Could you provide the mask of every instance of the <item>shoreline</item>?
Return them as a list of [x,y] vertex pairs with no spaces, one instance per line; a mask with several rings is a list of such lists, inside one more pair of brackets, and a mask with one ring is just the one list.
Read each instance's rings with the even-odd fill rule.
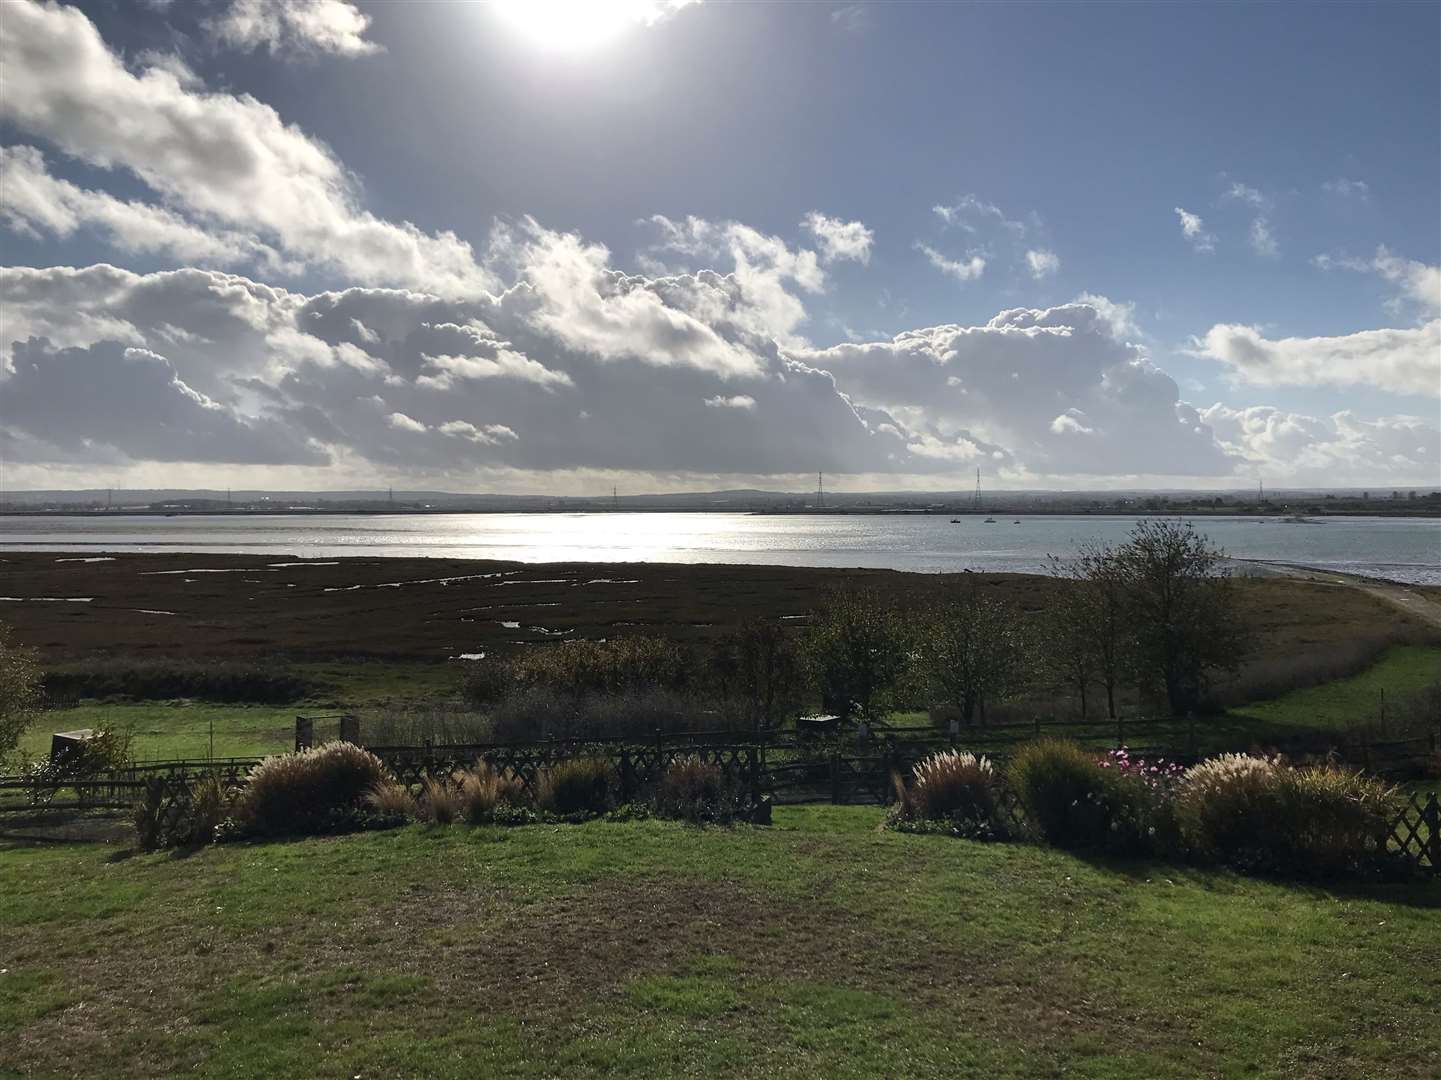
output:
[[1181,508],[1117,510],[1109,508],[1033,509],[997,504],[977,508],[970,506],[930,508],[836,507],[777,509],[694,507],[620,507],[590,506],[531,508],[469,508],[401,506],[380,508],[317,508],[313,507],[172,509],[131,508],[119,509],[34,509],[12,508],[0,510],[0,518],[109,518],[132,517],[155,518],[258,518],[293,517],[500,516],[532,515],[541,516],[638,514],[714,514],[764,517],[976,517],[994,515],[1043,518],[1072,517],[1257,519],[1283,521],[1297,517],[1307,519],[1296,524],[1318,523],[1323,520],[1361,518],[1431,520],[1441,523],[1441,514],[1430,508],[1403,509],[1363,508],[1298,512],[1289,508],[1269,510],[1248,507],[1214,508],[1199,506]]

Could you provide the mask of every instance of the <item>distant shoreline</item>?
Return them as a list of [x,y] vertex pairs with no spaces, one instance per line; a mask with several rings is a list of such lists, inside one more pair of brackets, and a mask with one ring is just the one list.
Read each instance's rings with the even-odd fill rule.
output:
[[1281,520],[1292,518],[1315,519],[1368,517],[1430,519],[1441,522],[1441,515],[1429,508],[1386,507],[1298,512],[1288,509],[1178,507],[1151,509],[1091,509],[1039,510],[999,505],[976,508],[822,508],[793,510],[698,507],[626,507],[610,508],[591,506],[517,509],[496,508],[488,509],[437,507],[233,509],[7,509],[0,512],[2,518],[237,517],[332,516],[365,517],[488,515],[658,514],[733,514],[768,517],[833,517],[878,516],[917,517],[978,517],[1000,515],[1006,517],[1133,517],[1137,518],[1174,517],[1259,518]]

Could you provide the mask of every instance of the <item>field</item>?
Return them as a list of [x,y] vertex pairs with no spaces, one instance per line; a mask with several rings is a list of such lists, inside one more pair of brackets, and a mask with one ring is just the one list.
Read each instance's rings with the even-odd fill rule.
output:
[[[79,562],[72,556],[16,552],[0,561],[0,596],[27,598],[0,602],[0,619],[15,626],[18,640],[38,648],[47,663],[114,653],[130,656],[274,657],[313,661],[370,657],[438,663],[460,654],[510,650],[567,636],[593,637],[646,631],[700,644],[753,614],[801,623],[837,584],[875,587],[904,606],[916,606],[946,589],[972,587],[1009,600],[1033,616],[1044,610],[1058,583],[1033,575],[930,575],[881,570],[654,564],[528,564],[440,559],[362,558],[320,561],[219,554],[121,555],[102,562]],[[1266,577],[1239,580],[1245,614],[1257,632],[1257,653],[1277,662],[1304,657],[1361,641],[1435,635],[1431,626],[1372,595],[1322,582]]]
[[1441,1069],[1441,1038],[1433,1007],[1441,987],[1441,886],[1298,887],[1162,865],[1081,860],[1049,849],[880,833],[877,809],[783,808],[772,828],[699,829],[655,822],[442,830],[419,828],[283,844],[222,846],[183,856],[132,856],[97,844],[0,850],[6,889],[0,892],[0,1075],[365,1077],[408,1076],[1150,1076],[1432,1077]]
[[[0,596],[72,598],[0,601],[0,617],[50,665],[82,665],[95,656],[123,661],[172,657],[286,664],[316,687],[304,700],[280,707],[183,701],[90,701],[45,715],[21,743],[32,757],[48,752],[50,732],[106,724],[131,731],[133,753],[140,758],[252,756],[287,748],[293,737],[295,715],[424,707],[457,698],[463,654],[496,654],[567,638],[650,632],[701,646],[748,615],[766,615],[798,630],[829,588],[844,583],[880,587],[904,605],[918,605],[945,588],[974,587],[1010,599],[1031,618],[1042,618],[1057,582],[1025,575],[932,575],[776,567],[493,563],[456,560],[365,558],[314,561],[231,555],[124,555],[92,562],[55,554],[9,553],[0,565]],[[1257,640],[1256,657],[1228,689],[1229,715],[1205,720],[1196,733],[1197,749],[1244,748],[1334,730],[1374,715],[1381,688],[1394,696],[1428,679],[1441,663],[1441,651],[1434,643],[1438,631],[1381,597],[1326,581],[1270,577],[1239,580],[1242,603]],[[1127,733],[1132,743],[1184,747],[1193,733],[1184,724]],[[1020,707],[1027,720],[1071,703],[1042,687],[1033,704]],[[1326,684],[1300,693],[1282,693],[1287,685]]]

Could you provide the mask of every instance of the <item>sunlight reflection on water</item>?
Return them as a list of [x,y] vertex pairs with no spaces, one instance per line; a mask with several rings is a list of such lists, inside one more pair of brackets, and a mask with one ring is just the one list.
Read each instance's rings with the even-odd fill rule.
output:
[[[883,567],[932,573],[970,569],[994,572],[1044,572],[1048,555],[1069,556],[1083,543],[1115,543],[1127,536],[1135,518],[1103,516],[1024,516],[990,524],[970,515],[953,524],[945,515],[754,515],[730,513],[557,513],[369,516],[347,515],[32,518],[0,516],[0,547],[11,550],[236,552],[323,558],[346,556],[423,556],[547,562],[697,562],[819,566]],[[1332,518],[1304,524],[1251,518],[1198,518],[1194,524],[1237,559],[1291,563],[1441,585],[1441,524],[1435,519]]]

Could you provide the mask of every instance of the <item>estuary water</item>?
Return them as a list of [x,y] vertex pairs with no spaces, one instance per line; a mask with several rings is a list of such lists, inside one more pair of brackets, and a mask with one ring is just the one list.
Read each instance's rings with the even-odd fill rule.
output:
[[[220,552],[324,558],[351,556],[421,556],[525,561],[728,563],[839,567],[877,567],[920,572],[1046,572],[1048,555],[1070,556],[1089,543],[1122,542],[1137,520],[1128,516],[1003,515],[990,524],[977,515],[959,519],[930,515],[762,515],[694,512],[690,513],[573,513],[381,515],[149,516],[40,517],[0,516],[0,551],[51,550],[90,556],[112,552]],[[1441,522],[1434,518],[1332,518],[1303,523],[1279,519],[1202,517],[1192,523],[1242,565],[1291,564],[1415,583],[1441,585]]]

